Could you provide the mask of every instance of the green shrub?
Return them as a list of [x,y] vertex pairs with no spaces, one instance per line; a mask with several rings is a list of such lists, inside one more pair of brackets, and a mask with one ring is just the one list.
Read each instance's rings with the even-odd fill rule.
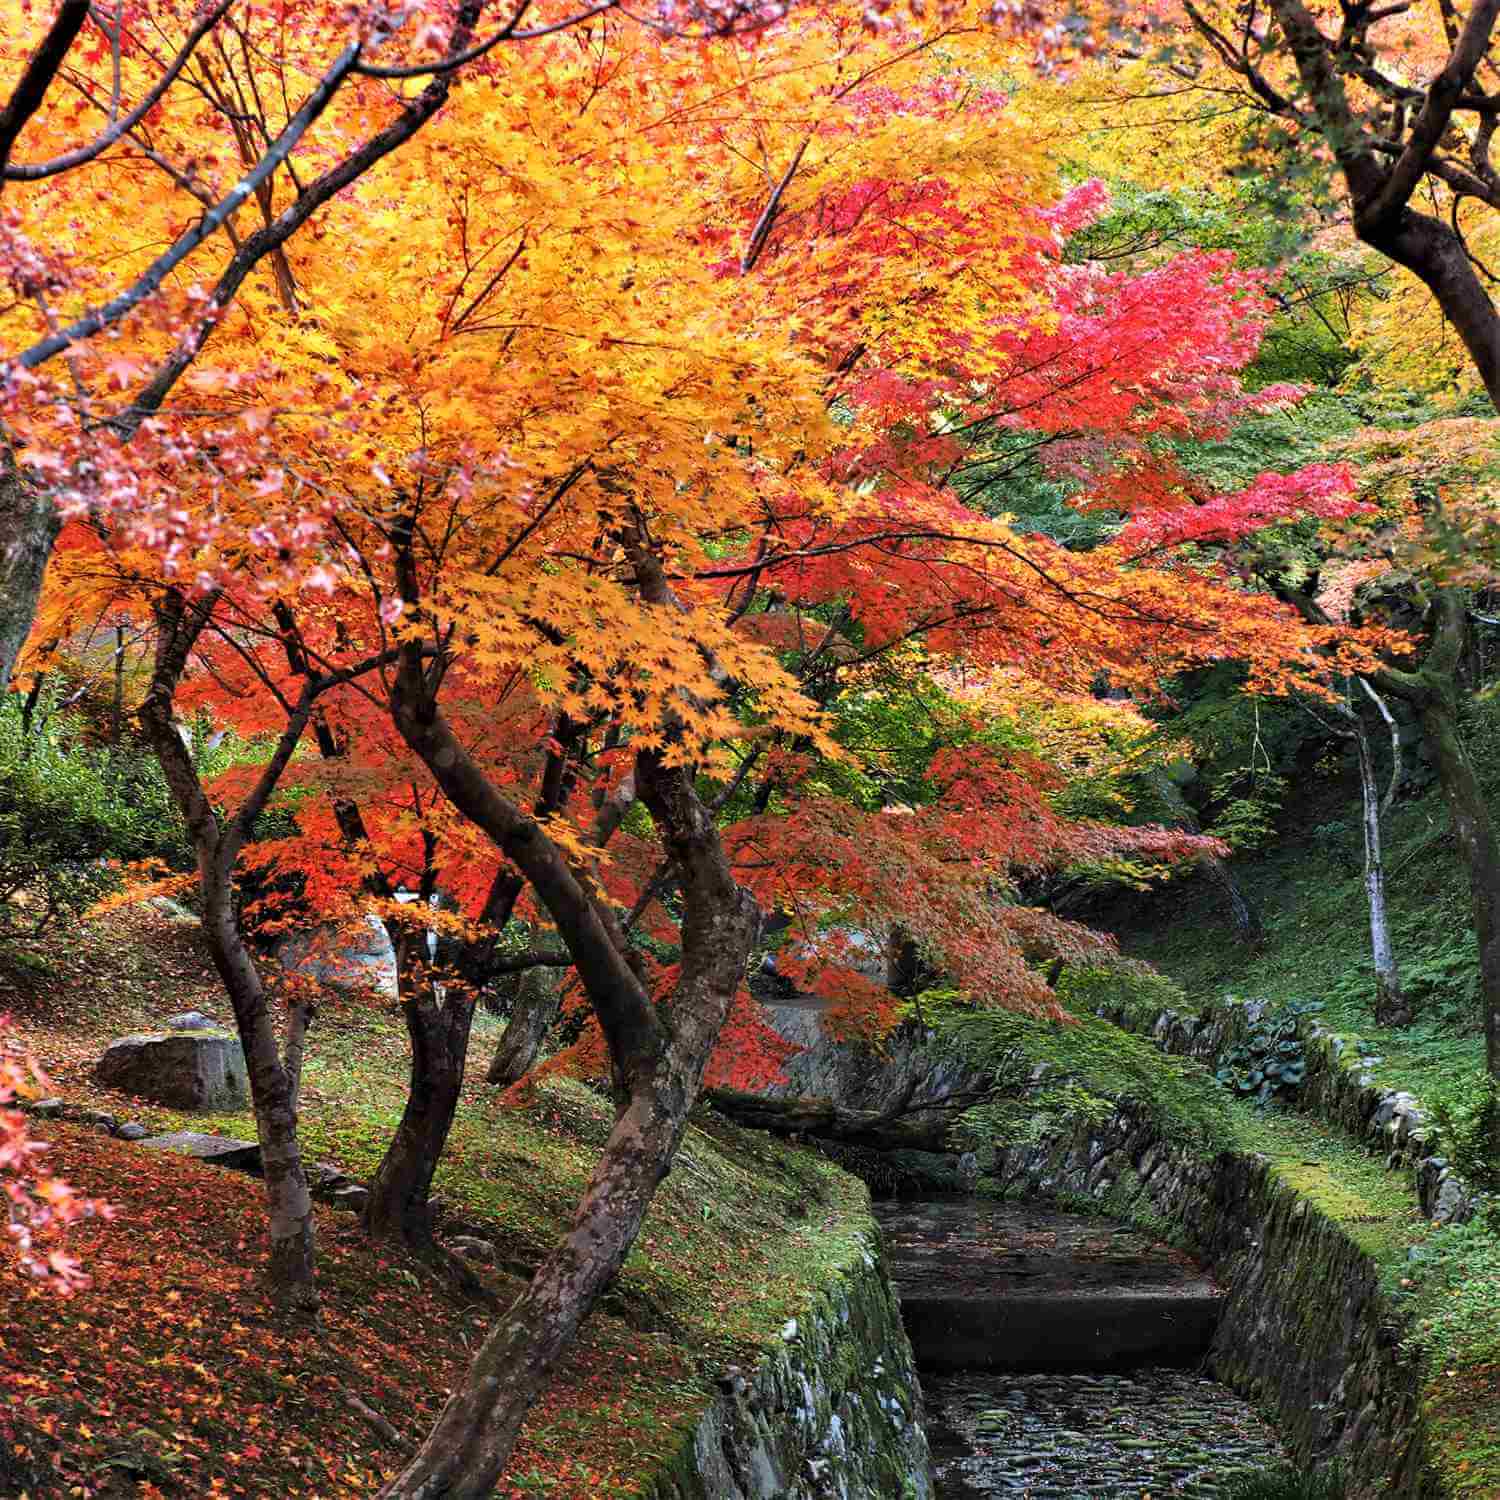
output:
[[88,747],[78,738],[76,722],[64,712],[37,717],[28,730],[16,696],[0,699],[0,943],[8,946],[35,940],[60,923],[75,918],[114,887],[119,877],[109,862],[157,858],[180,866],[186,862],[187,848],[176,811],[155,760],[134,749],[115,751]]
[[1295,1096],[1306,1076],[1306,1059],[1299,1029],[1300,1018],[1323,1008],[1319,1002],[1292,1001],[1264,1012],[1243,1041],[1225,1052],[1216,1073],[1217,1080],[1242,1097],[1247,1097],[1262,1107],[1275,1099],[1288,1099]]
[[1302,1474],[1291,1468],[1280,1470],[1239,1480],[1223,1491],[1223,1500],[1343,1500],[1345,1489],[1342,1478],[1336,1470],[1326,1470],[1313,1474]]
[[1468,1182],[1492,1194],[1500,1191],[1500,1162],[1495,1158],[1494,1143],[1500,1133],[1500,1084],[1485,1072],[1477,1069],[1460,1074],[1443,1092],[1434,1092],[1426,1101],[1431,1116],[1441,1135],[1442,1149],[1456,1172]]

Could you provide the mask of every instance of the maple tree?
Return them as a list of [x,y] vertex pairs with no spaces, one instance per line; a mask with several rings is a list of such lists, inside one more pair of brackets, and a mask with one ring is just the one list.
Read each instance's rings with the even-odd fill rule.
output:
[[[0,274],[10,291],[0,340],[0,681],[8,682],[27,633],[59,521],[86,512],[99,524],[131,525],[158,537],[175,509],[171,475],[191,450],[199,462],[211,450],[225,480],[256,459],[254,434],[234,425],[189,436],[161,409],[262,264],[289,316],[307,311],[284,249],[293,236],[443,109],[460,74],[487,71],[498,50],[553,34],[613,9],[615,0],[575,8],[517,5],[504,15],[486,0],[409,0],[401,5],[275,4],[214,0],[185,16],[159,0],[130,0],[108,9],[83,0],[61,0],[50,17],[25,6],[0,43],[0,71],[10,80],[0,113],[0,192],[13,183],[0,218]],[[703,36],[756,28],[780,11],[732,0],[672,0],[659,8],[658,25]],[[125,208],[140,234],[123,252],[114,236]]]
[[46,1080],[34,1063],[11,1041],[4,1016],[0,1016],[0,1191],[4,1191],[6,1244],[21,1271],[62,1295],[69,1295],[90,1283],[81,1263],[63,1247],[67,1228],[89,1218],[112,1218],[114,1210],[105,1202],[78,1194],[66,1181],[41,1169],[41,1159],[48,1147],[31,1136],[25,1116],[17,1106],[22,1099],[37,1097]]
[[[1239,387],[1267,316],[1259,283],[1220,254],[1188,254],[1137,274],[1063,263],[1060,242],[1102,205],[1097,184],[1069,192],[987,79],[1009,55],[977,12],[870,30],[860,9],[830,5],[741,39],[704,42],[607,21],[487,55],[489,91],[451,109],[347,186],[339,210],[281,250],[304,307],[276,281],[244,286],[214,332],[219,370],[164,408],[175,447],[129,446],[162,466],[137,503],[67,530],[39,637],[104,600],[150,623],[157,655],[143,716],[196,845],[206,930],[247,1048],[271,1209],[273,1281],[292,1302],[312,1300],[313,1233],[296,1133],[297,1066],[311,1003],[294,992],[284,1044],[233,898],[241,854],[272,797],[300,785],[297,837],[278,850],[310,890],[377,912],[395,929],[414,1060],[410,1112],[381,1172],[370,1226],[418,1224],[461,1079],[473,993],[508,917],[520,910],[553,944],[513,960],[571,967],[620,1110],[569,1234],[494,1329],[430,1439],[388,1493],[484,1494],[504,1467],[523,1415],[589,1308],[623,1262],[704,1082],[766,1050],[743,981],[767,908],[796,918],[779,962],[858,1023],[885,1003],[852,963],[850,931],[897,926],[974,1001],[1047,1008],[1054,1000],[1039,961],[1098,951],[1088,932],[1013,899],[1022,874],[1131,857],[1153,865],[1204,852],[1189,835],[1068,818],[1051,803],[1049,768],[995,736],[997,692],[1088,693],[1099,675],[1145,693],[1170,666],[1234,656],[1275,687],[1367,662],[1370,644],[1247,591],[1190,553],[1293,514],[1336,518],[1356,508],[1345,474],[1323,466],[1211,496],[1192,486],[1159,441],[1295,395]],[[924,747],[906,799],[838,794],[838,715],[925,674],[948,684],[950,730]],[[1130,518],[1099,546],[1076,551],[1006,521],[994,455],[1019,436],[1078,487],[1078,505]],[[216,788],[204,787],[173,721],[198,694],[244,731],[268,736],[269,760]],[[351,306],[342,290],[371,243],[398,248]]]
[[[1146,45],[1160,67],[1170,68],[1172,46],[1187,42],[1197,60],[1175,78],[1175,91],[1213,93],[1223,158],[1279,159],[1306,179],[1338,172],[1358,240],[1410,272],[1442,309],[1492,399],[1500,395],[1500,324],[1469,241],[1491,234],[1500,192],[1490,154],[1498,107],[1482,83],[1494,64],[1496,8],[1481,1],[1465,11],[1442,0],[1429,7],[1406,2],[1330,6],[1305,0],[1274,0],[1264,9],[1183,1],[1133,9],[1131,21],[1166,46]],[[1225,90],[1239,103],[1238,123],[1223,106]],[[1237,124],[1248,127],[1239,142],[1224,141]]]

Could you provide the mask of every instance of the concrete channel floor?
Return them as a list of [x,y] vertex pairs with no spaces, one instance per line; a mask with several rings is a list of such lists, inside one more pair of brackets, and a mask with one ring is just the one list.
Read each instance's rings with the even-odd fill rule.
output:
[[969,1198],[877,1202],[891,1270],[921,1371],[939,1500],[1218,1500],[1238,1478],[1280,1465],[1285,1459],[1274,1433],[1242,1399],[1195,1368],[1210,1344],[1221,1292],[1191,1258],[1124,1225],[1042,1207]]
[[874,1205],[886,1238],[889,1265],[919,1366],[925,1370],[1120,1371],[1147,1365],[1185,1366],[1199,1362],[1209,1347],[1223,1294],[1187,1255],[1113,1222],[1030,1205],[973,1198],[916,1201],[888,1200]]

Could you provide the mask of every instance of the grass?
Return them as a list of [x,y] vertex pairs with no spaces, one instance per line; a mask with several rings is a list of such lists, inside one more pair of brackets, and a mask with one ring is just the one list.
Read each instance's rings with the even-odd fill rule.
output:
[[[297,1338],[271,1323],[251,1269],[263,1253],[259,1194],[247,1179],[59,1125],[55,1165],[83,1190],[120,1204],[119,1220],[87,1228],[80,1245],[97,1285],[63,1304],[0,1274],[0,1318],[7,1328],[0,1397],[0,1496],[349,1496],[370,1492],[401,1458],[349,1406],[340,1392],[354,1392],[415,1441],[482,1335],[483,1320],[433,1286],[423,1267],[366,1246],[352,1217],[319,1209],[323,1326]],[[872,1229],[864,1187],[816,1155],[719,1123],[690,1129],[622,1274],[589,1323],[562,1376],[530,1416],[502,1495],[580,1500],[636,1494],[703,1412],[725,1364],[749,1362],[834,1274],[864,1253]],[[110,1039],[191,1007],[222,1018],[227,1010],[193,934],[145,908],[130,908],[57,944],[44,966],[0,976],[0,1000],[64,1097],[160,1128],[254,1134],[249,1115],[191,1115],[141,1104],[93,1082],[90,1068]],[[577,1083],[548,1083],[525,1102],[502,1100],[480,1080],[499,1023],[484,1018],[474,1041],[474,1065],[435,1190],[497,1244],[499,1292],[519,1287],[567,1221],[612,1120],[612,1106]],[[401,1112],[407,1068],[405,1031],[391,1015],[328,1007],[313,1033],[303,1092],[305,1152],[362,1179],[373,1171]]]

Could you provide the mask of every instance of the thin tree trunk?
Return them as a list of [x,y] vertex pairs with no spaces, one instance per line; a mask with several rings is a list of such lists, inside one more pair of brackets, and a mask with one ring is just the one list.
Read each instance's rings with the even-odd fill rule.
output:
[[282,1061],[278,1039],[259,973],[238,929],[229,880],[217,871],[207,871],[200,882],[204,907],[202,921],[210,952],[231,1003],[248,1068],[250,1091],[261,1157],[268,1218],[269,1249],[268,1276],[273,1296],[287,1310],[309,1310],[318,1306],[315,1279],[315,1237],[311,1198],[298,1139],[295,1081]]
[[486,1075],[486,1083],[507,1087],[519,1081],[533,1067],[543,1042],[560,1009],[563,985],[544,971],[532,970],[522,974],[512,1011]]
[[1375,974],[1375,1018],[1382,1026],[1409,1026],[1414,1015],[1404,996],[1390,933],[1386,900],[1382,826],[1382,800],[1377,780],[1375,759],[1368,732],[1358,714],[1353,712],[1350,722],[1357,755],[1361,789],[1364,848],[1364,883],[1368,906],[1372,956]]
[[268,1277],[273,1298],[289,1312],[316,1308],[314,1225],[311,1200],[298,1140],[296,1103],[306,1014],[292,1018],[287,1048],[298,1069],[284,1063],[261,974],[243,939],[234,900],[233,871],[244,840],[294,751],[312,707],[311,694],[298,707],[249,796],[222,828],[173,717],[174,696],[190,654],[214,607],[215,595],[204,596],[191,607],[173,590],[158,608],[156,656],[152,683],[139,715],[188,830],[198,862],[203,932],[232,1009],[245,1058],[261,1155],[270,1244]]
[[444,1150],[462,1091],[473,1004],[454,994],[441,998],[427,962],[410,953],[416,944],[411,934],[398,934],[398,972],[404,1015],[411,1044],[410,1084],[402,1118],[373,1179],[363,1215],[363,1227],[372,1237],[400,1239],[415,1250],[430,1249],[433,1244],[430,1201],[431,1182]]
[[60,525],[51,497],[26,481],[17,466],[13,452],[0,435],[0,692],[6,691],[32,625],[48,559]]

